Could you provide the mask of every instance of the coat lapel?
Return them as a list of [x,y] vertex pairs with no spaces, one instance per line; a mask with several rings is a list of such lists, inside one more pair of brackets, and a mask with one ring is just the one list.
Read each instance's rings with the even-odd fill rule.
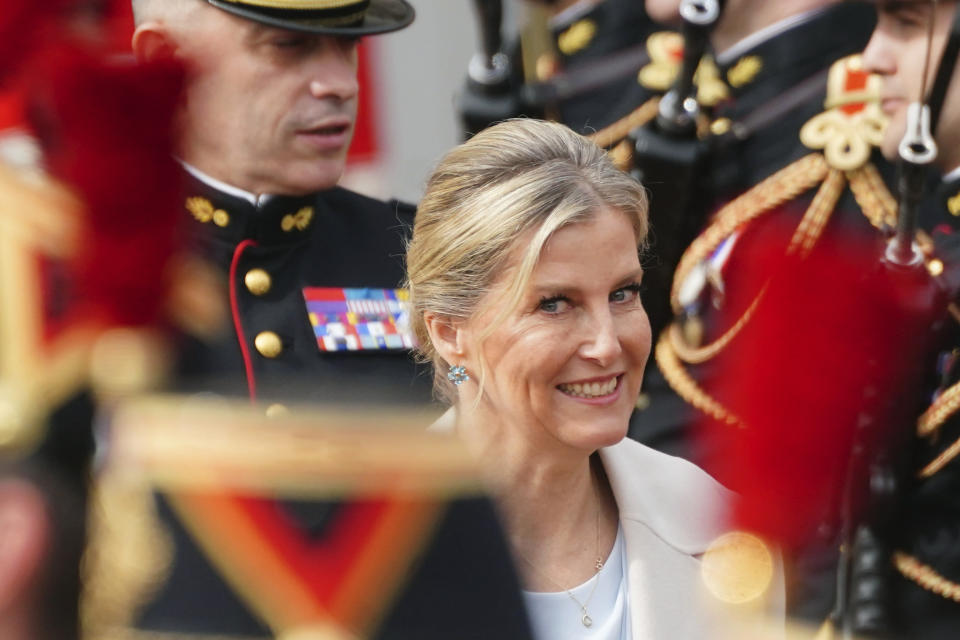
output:
[[[701,581],[699,556],[720,532],[723,506],[729,494],[703,472],[686,463],[652,451],[631,440],[599,451],[619,509],[627,556],[632,640],[648,640],[657,638],[684,639],[700,639],[712,636],[711,629],[716,628],[704,597],[706,591]],[[706,494],[701,510],[691,503],[658,494],[664,480],[673,485],[668,489],[689,495]],[[681,480],[681,487],[673,483]]]

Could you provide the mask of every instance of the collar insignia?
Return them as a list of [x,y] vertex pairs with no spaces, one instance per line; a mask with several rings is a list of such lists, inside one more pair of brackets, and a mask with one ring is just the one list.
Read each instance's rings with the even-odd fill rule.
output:
[[200,197],[191,197],[186,200],[185,207],[193,216],[196,220],[204,224],[212,222],[219,227],[226,227],[229,223],[230,218],[228,213],[224,210],[215,208],[212,202],[206,198]]
[[763,68],[764,64],[761,57],[754,55],[742,57],[727,73],[727,79],[730,85],[735,88],[740,88],[752,82]]
[[[673,84],[682,66],[683,52],[683,37],[677,32],[659,32],[651,35],[647,40],[647,48],[651,62],[641,69],[638,75],[638,82],[645,88],[658,92],[666,92]],[[705,106],[712,106],[729,96],[729,90],[712,58],[705,56],[702,60],[695,75],[695,81],[699,87],[698,94],[698,101]]]
[[302,289],[311,325],[314,330],[319,350],[324,352],[343,351],[404,350],[413,348],[416,343],[409,326],[409,292],[401,289],[329,288],[310,287]]
[[581,51],[591,43],[597,32],[597,25],[593,20],[583,19],[576,22],[558,36],[557,41],[557,46],[561,53],[567,56],[573,55]]
[[291,232],[295,229],[302,231],[308,228],[314,216],[314,211],[313,207],[304,207],[295,213],[284,216],[281,222],[281,227],[284,232]]
[[960,191],[957,194],[947,200],[947,207],[951,215],[956,216],[960,216]]

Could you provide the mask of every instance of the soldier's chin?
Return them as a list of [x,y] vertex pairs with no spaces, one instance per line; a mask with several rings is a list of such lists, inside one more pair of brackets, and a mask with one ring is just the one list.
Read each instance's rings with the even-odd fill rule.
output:
[[886,130],[880,149],[885,159],[889,161],[896,161],[899,157],[899,146],[906,129],[902,126],[898,126],[898,122],[892,121]]
[[680,0],[645,0],[645,8],[648,16],[655,21],[668,25],[678,25],[681,21],[679,12]]
[[290,171],[284,176],[286,184],[278,193],[289,195],[302,195],[333,188],[337,185],[344,171],[345,163],[332,160],[317,162],[310,166]]

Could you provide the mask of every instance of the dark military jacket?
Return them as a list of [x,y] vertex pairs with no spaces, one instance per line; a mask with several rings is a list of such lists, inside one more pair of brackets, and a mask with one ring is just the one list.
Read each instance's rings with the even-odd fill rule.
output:
[[194,249],[213,265],[226,287],[218,295],[230,303],[229,320],[202,338],[192,338],[184,348],[180,379],[184,389],[255,394],[258,399],[333,400],[381,399],[386,401],[429,400],[431,380],[428,374],[415,366],[409,349],[321,350],[303,291],[308,287],[392,290],[403,285],[405,240],[412,225],[414,207],[396,202],[385,203],[339,188],[299,197],[275,196],[256,204],[190,178],[184,206],[191,223],[190,235]]
[[[647,15],[642,3],[629,0],[605,0],[567,24],[555,26],[550,30],[557,54],[558,68],[571,75],[589,74],[588,69],[613,55],[630,50],[641,52],[645,40],[659,27]],[[578,132],[586,134],[599,130],[617,121],[648,100],[656,94],[639,83],[637,72],[629,72],[604,85],[561,101],[556,107],[556,119]]]
[[[730,99],[717,105],[714,111],[714,135],[705,180],[707,192],[701,201],[712,212],[777,171],[812,151],[800,141],[799,131],[803,125],[823,110],[828,69],[840,58],[862,50],[872,33],[872,8],[853,4],[841,4],[826,9],[814,17],[745,51],[732,60],[720,62],[721,75],[730,87]],[[701,464],[712,454],[716,443],[694,442],[689,439],[688,426],[699,417],[697,412],[674,393],[655,366],[648,366],[645,387],[649,397],[649,408],[638,413],[631,423],[631,435],[651,446],[672,453],[686,456]],[[735,282],[738,272],[749,275],[750,252],[743,252],[744,245],[763,249],[763,228],[750,230],[756,239],[741,239],[725,272],[730,278],[725,284],[726,305],[748,305],[755,291],[742,291]],[[838,205],[838,211],[855,213],[841,217],[855,228],[867,226],[847,193]],[[810,194],[797,203],[792,203],[779,214],[799,220],[811,198]],[[707,341],[724,328],[711,326],[713,311],[709,303],[704,306]],[[787,110],[767,121],[765,113],[774,108]],[[698,367],[697,376],[710,376],[708,365]],[[797,90],[796,98],[783,101],[783,96]],[[806,82],[812,89],[801,92],[796,88]]]
[[[728,59],[721,53],[718,60],[720,75],[729,86],[730,98],[718,104],[712,113],[711,149],[701,186],[707,191],[702,200],[711,214],[773,174],[815,151],[801,142],[800,131],[806,123],[825,110],[829,68],[839,59],[861,51],[869,40],[874,19],[871,8],[847,2],[826,8],[802,22]],[[723,282],[706,282],[689,324],[700,328],[703,344],[712,344],[748,311],[764,278],[757,273],[758,265],[769,264],[772,247],[782,247],[802,219],[818,189],[814,187],[779,205],[741,230],[723,267],[719,271]],[[630,435],[653,447],[688,458],[716,474],[735,459],[733,440],[723,429],[693,430],[710,418],[678,395],[667,381],[659,363],[648,367],[644,389],[648,407],[635,413],[631,423]],[[788,604],[790,614],[821,621],[831,607],[836,529],[826,528],[815,542],[824,548],[789,560],[794,573]],[[864,217],[850,190],[846,190],[836,203],[818,247],[834,245],[843,237],[873,238],[878,234]],[[686,372],[701,389],[717,390],[726,384],[716,358],[684,367]],[[739,344],[735,341],[725,348],[726,357],[735,358]],[[835,509],[835,504],[824,504],[824,511]],[[686,327],[686,322],[678,318],[679,326]],[[724,396],[713,396],[723,404]]]
[[[955,409],[936,417],[934,399],[941,403],[960,382],[960,323],[956,316],[948,319],[932,375],[936,391],[926,399],[931,404],[916,426],[917,434],[910,456],[901,503],[902,507],[891,540],[895,567],[893,596],[890,601],[897,630],[904,636],[921,640],[938,640],[955,637],[960,619],[960,471],[953,451],[960,437],[960,419]],[[933,205],[924,209],[928,219],[936,223],[932,231],[933,272],[952,300],[956,301],[960,286],[960,235],[952,228],[960,211],[960,176],[935,184]]]

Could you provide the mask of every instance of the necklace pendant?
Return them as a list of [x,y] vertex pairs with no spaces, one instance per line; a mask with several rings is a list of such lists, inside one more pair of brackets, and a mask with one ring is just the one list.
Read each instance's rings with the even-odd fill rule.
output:
[[596,570],[599,571],[604,567],[602,559],[598,557],[596,561],[595,566]]
[[591,617],[586,613],[584,613],[581,619],[582,625],[588,628],[592,626],[593,622]]

